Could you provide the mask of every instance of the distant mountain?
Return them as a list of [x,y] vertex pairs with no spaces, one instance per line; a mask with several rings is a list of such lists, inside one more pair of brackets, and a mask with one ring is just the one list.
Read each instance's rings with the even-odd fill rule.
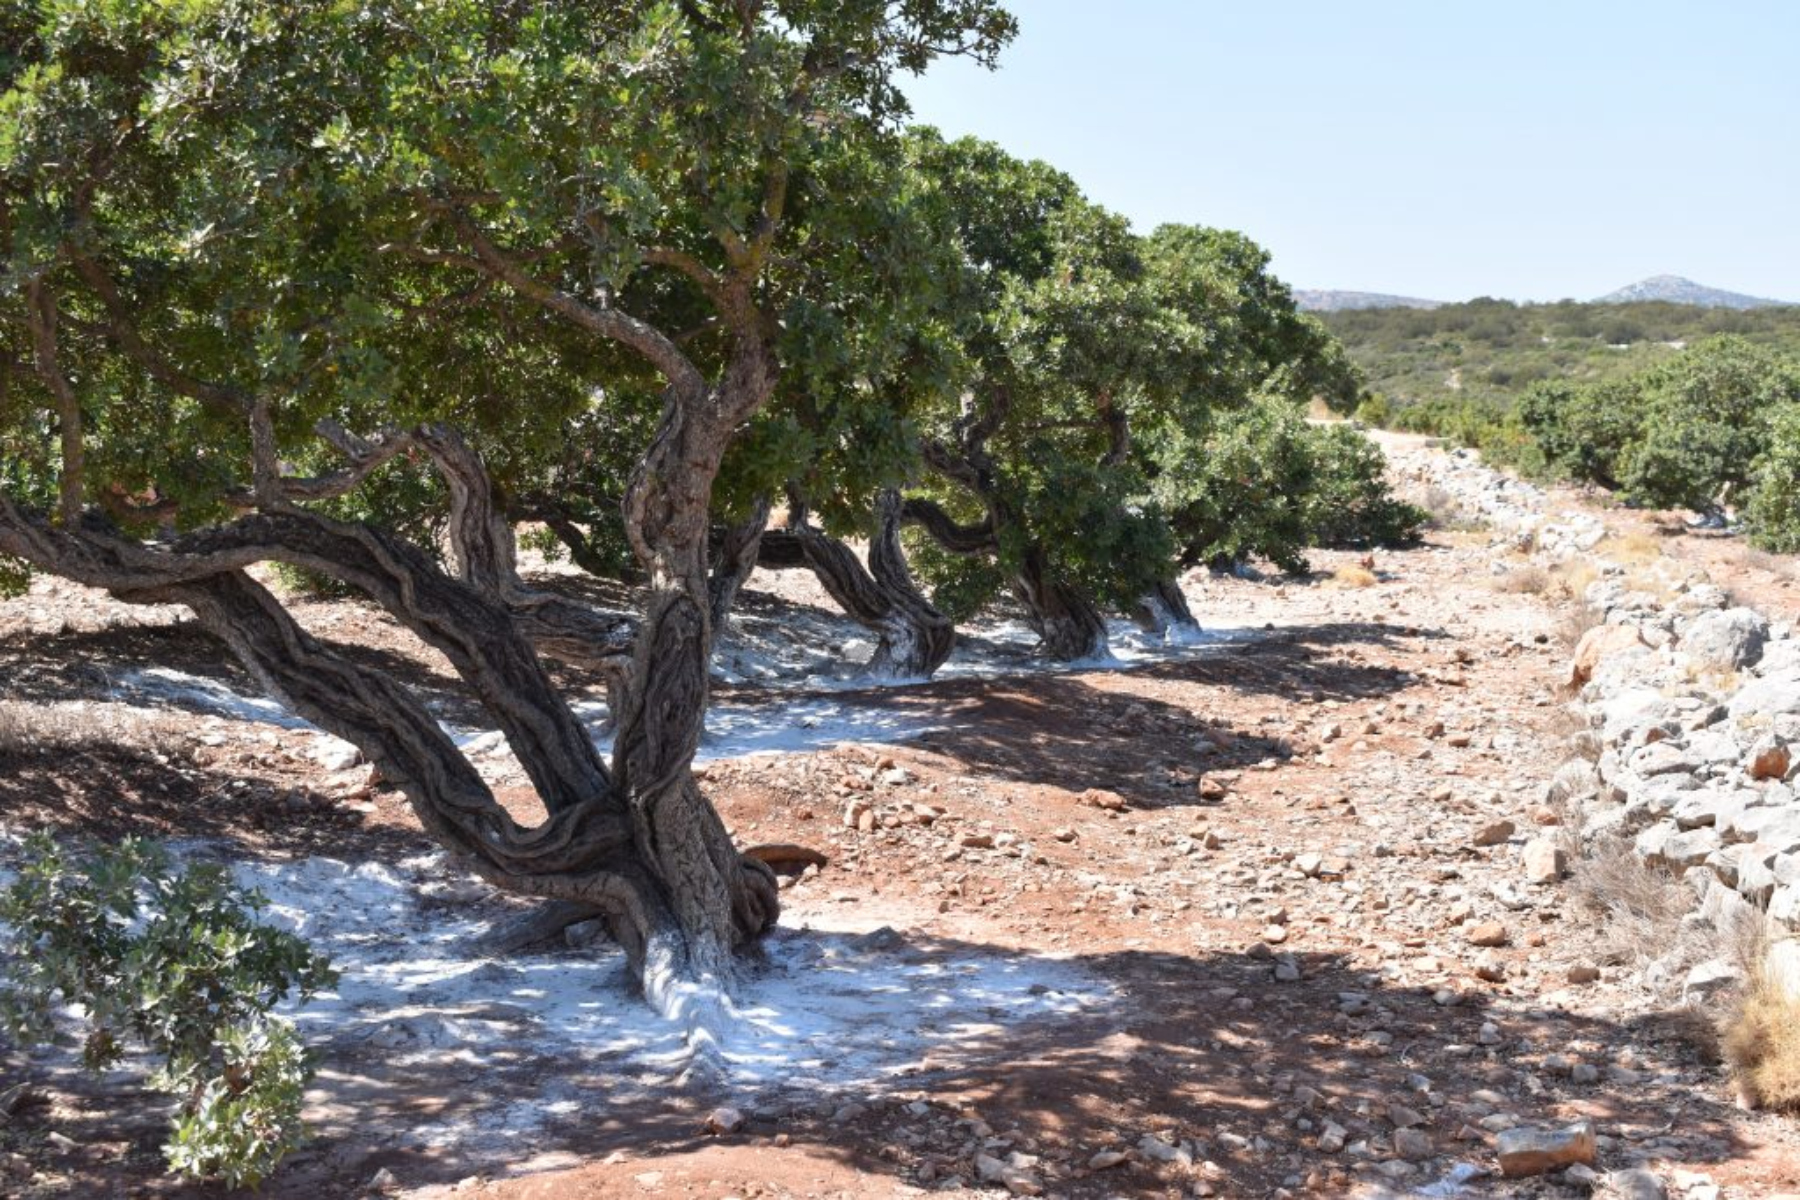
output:
[[1334,312],[1361,309],[1390,308],[1406,308],[1429,309],[1438,307],[1444,302],[1392,295],[1352,291],[1297,289],[1293,292],[1298,308],[1304,311]]
[[1622,303],[1656,301],[1711,307],[1745,309],[1783,305],[1790,302],[1756,297],[1703,286],[1685,278],[1671,275],[1657,275],[1597,298],[1596,303]]

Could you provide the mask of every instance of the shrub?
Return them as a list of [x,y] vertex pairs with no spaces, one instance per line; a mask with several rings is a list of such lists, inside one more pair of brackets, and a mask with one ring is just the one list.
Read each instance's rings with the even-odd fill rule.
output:
[[1308,426],[1305,446],[1311,460],[1313,484],[1308,500],[1308,522],[1311,543],[1329,547],[1405,544],[1415,540],[1431,515],[1423,509],[1393,497],[1385,473],[1385,459],[1379,448],[1361,433],[1344,426]]
[[1698,345],[1647,372],[1638,382],[1638,400],[1644,415],[1642,427],[1623,459],[1620,482],[1631,499],[1647,504],[1704,511],[1716,508],[1732,491],[1746,486],[1768,435],[1767,419],[1778,407],[1800,401],[1800,371],[1770,352],[1734,337],[1722,337]]
[[25,594],[30,584],[31,574],[29,566],[22,561],[0,554],[0,601]]
[[96,1072],[119,1061],[133,1042],[161,1060],[151,1078],[152,1086],[182,1098],[166,1150],[173,1169],[194,1177],[218,1177],[233,1186],[258,1183],[300,1142],[302,1089],[312,1070],[291,1025],[270,1011],[291,993],[304,999],[335,982],[336,973],[298,937],[256,922],[265,898],[237,888],[224,868],[204,863],[176,872],[165,850],[133,838],[77,861],[45,833],[27,842],[28,861],[16,881],[0,892],[0,922],[5,925],[4,988],[0,990],[0,1028],[22,1045],[40,1044],[56,1036],[58,1007],[79,1005],[86,1030],[81,1059]]
[[1785,1111],[1800,1111],[1800,998],[1788,992],[1786,985],[1765,969],[1753,975],[1749,988],[1725,1030],[1723,1050],[1745,1098],[1755,1107]]
[[1243,408],[1216,413],[1202,439],[1186,455],[1178,469],[1168,471],[1157,481],[1183,549],[1183,560],[1223,566],[1262,556],[1291,574],[1307,570],[1304,549],[1311,543],[1308,499],[1316,484],[1315,461],[1309,452],[1308,427],[1298,408],[1282,398],[1264,397]]
[[1370,393],[1361,401],[1354,414],[1357,421],[1367,426],[1380,428],[1388,425],[1394,415],[1391,404],[1384,395],[1377,393]]
[[1782,405],[1770,418],[1767,445],[1757,463],[1756,482],[1745,512],[1751,542],[1761,549],[1781,553],[1800,553],[1800,403]]
[[1520,398],[1516,411],[1520,427],[1534,440],[1547,471],[1608,487],[1616,487],[1620,471],[1619,462],[1640,425],[1639,408],[1631,385],[1616,383],[1585,387],[1561,380],[1536,384]]

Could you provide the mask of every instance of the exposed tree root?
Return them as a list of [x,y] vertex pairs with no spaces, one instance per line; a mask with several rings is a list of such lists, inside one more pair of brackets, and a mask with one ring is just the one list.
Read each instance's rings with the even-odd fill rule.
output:
[[794,844],[765,844],[748,847],[743,852],[744,856],[761,862],[777,872],[801,870],[808,866],[826,867],[829,861],[826,855],[814,849]]
[[1199,626],[1177,581],[1173,579],[1165,579],[1160,581],[1140,599],[1132,615],[1135,622],[1148,632],[1167,638],[1178,638],[1198,630]]

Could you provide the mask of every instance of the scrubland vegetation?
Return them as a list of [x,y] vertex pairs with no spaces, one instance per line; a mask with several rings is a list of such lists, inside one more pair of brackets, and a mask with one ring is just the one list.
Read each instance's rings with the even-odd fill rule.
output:
[[1326,316],[1369,381],[1356,413],[1370,424],[1438,435],[1481,449],[1490,459],[1533,475],[1591,483],[1611,490],[1629,504],[1739,515],[1756,547],[1787,552],[1800,548],[1800,503],[1795,482],[1800,464],[1800,308],[1712,309],[1658,303],[1524,306],[1484,300],[1432,310],[1367,310]]

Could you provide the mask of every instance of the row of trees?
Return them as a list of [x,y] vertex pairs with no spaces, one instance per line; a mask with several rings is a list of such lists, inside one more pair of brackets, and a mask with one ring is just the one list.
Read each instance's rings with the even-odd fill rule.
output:
[[[1172,578],[1179,565],[1265,552],[1294,567],[1308,541],[1406,531],[1416,516],[1387,497],[1367,446],[1302,423],[1302,402],[1354,403],[1358,379],[1332,338],[1296,310],[1258,248],[1237,234],[1175,226],[1141,238],[1050,167],[905,127],[900,78],[947,54],[991,62],[1015,26],[991,0],[681,0],[663,3],[388,3],[295,6],[268,0],[50,0],[0,11],[0,556],[138,601],[182,603],[296,712],[354,744],[407,794],[424,827],[496,886],[546,901],[522,938],[601,916],[641,973],[648,998],[706,1045],[727,1016],[734,951],[770,928],[779,908],[770,868],[736,848],[690,772],[706,705],[712,636],[751,569],[807,567],[882,640],[876,670],[926,675],[949,653],[954,616],[1008,589],[1057,657],[1103,649],[1105,608],[1137,610],[1147,622],[1191,622]],[[549,813],[535,828],[516,822],[419,701],[387,674],[309,635],[249,568],[272,563],[358,591],[445,655],[503,732]],[[639,582],[640,610],[609,615],[527,585],[515,567],[521,526],[590,570]],[[604,758],[545,672],[544,657],[596,668],[613,682],[614,746]]]

